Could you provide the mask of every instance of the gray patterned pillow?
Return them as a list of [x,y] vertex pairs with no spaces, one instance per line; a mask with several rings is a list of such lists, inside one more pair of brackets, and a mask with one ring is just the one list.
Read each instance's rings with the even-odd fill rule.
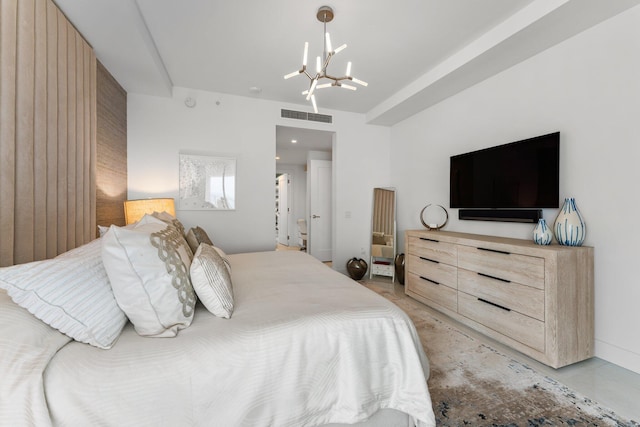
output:
[[103,262],[110,280],[117,303],[127,315],[140,335],[159,337],[173,337],[182,329],[188,327],[192,323],[196,298],[189,276],[192,254],[184,238],[175,228],[160,221],[143,218],[133,230],[112,226],[103,238],[102,251]]
[[206,244],[201,244],[198,248],[190,268],[191,279],[196,293],[207,309],[213,314],[219,317],[230,318],[232,314],[234,306],[234,302],[231,278],[228,270],[223,259],[213,246]]
[[150,215],[168,224],[173,225],[184,237],[185,233],[185,229],[182,223],[178,219],[167,212],[154,212]]
[[186,235],[186,239],[190,247],[194,254],[197,250],[200,244],[203,243],[213,246],[213,244],[205,230],[198,226],[190,229]]

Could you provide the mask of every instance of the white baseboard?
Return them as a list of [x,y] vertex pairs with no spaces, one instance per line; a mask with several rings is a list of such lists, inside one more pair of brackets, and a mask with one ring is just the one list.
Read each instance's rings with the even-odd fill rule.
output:
[[595,356],[634,372],[640,374],[640,354],[638,354],[611,344],[595,339]]

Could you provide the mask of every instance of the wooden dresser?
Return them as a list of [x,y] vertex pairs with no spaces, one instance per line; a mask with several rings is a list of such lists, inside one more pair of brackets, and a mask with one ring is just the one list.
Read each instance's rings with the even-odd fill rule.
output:
[[552,367],[557,368],[592,357],[594,340],[593,277],[593,247],[539,246],[531,241],[452,232],[416,230],[406,232],[405,248],[406,260],[405,293],[413,298],[508,346]]

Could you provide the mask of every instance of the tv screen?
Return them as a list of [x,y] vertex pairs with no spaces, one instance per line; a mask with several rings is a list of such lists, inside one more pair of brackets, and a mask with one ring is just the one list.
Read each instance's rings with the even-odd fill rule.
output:
[[559,208],[559,132],[549,134],[451,157],[450,162],[450,208]]

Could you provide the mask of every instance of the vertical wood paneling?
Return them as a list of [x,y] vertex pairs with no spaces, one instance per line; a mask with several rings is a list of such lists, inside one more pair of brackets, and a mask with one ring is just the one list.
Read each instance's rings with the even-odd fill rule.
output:
[[46,222],[47,176],[47,149],[46,145],[47,125],[47,13],[46,0],[35,0],[35,27],[44,30],[35,32],[35,64],[34,83],[35,87],[34,100],[34,219],[33,227],[34,231],[33,245],[34,249],[34,260],[41,260],[46,258],[47,251],[46,242]]
[[58,122],[58,10],[52,2],[47,2],[47,133],[46,137],[47,153],[47,183],[48,181],[46,200],[46,242],[47,250],[46,257],[51,258],[58,254],[57,240],[58,234],[58,163],[58,132],[57,128]]
[[87,242],[94,236],[95,223],[96,113],[96,59],[93,51],[50,0],[0,0],[0,228],[0,266],[48,258]]
[[67,37],[67,108],[68,112],[67,117],[67,178],[67,231],[68,247],[72,247],[76,246],[76,227],[75,229],[77,211],[76,208],[76,181],[77,177],[76,172],[76,123],[77,115],[76,80],[76,52],[75,45],[77,36],[73,27],[67,21],[66,25]]
[[[97,185],[98,163],[97,158],[98,154],[97,121],[98,110],[97,83],[97,59],[93,50],[91,50],[90,63],[90,89],[91,105],[93,109],[90,113],[91,132],[90,133],[91,142],[90,171],[90,218],[91,218],[89,238],[90,239],[97,234]],[[125,153],[124,163],[126,168],[126,151]],[[125,101],[124,110],[126,115],[126,103]]]
[[35,33],[34,0],[19,0],[18,6],[17,58],[16,89],[16,178],[15,189],[16,195],[15,202],[16,208],[15,229],[20,231],[20,236],[14,240],[14,260],[17,264],[34,260],[33,242],[34,238],[34,164],[33,160],[34,152],[34,72],[35,66],[34,53]]
[[57,122],[58,134],[58,154],[57,158],[58,176],[57,221],[58,219],[57,232],[57,252],[61,253],[67,250],[68,246],[67,219],[67,153],[68,129],[67,114],[68,99],[67,86],[67,22],[62,13],[58,9],[57,13],[58,19],[58,54],[57,58],[58,68],[57,76],[58,76],[57,90],[58,94],[58,118]]
[[0,0],[0,138],[0,266],[12,265],[14,261],[14,243],[15,229],[14,224],[15,186],[15,123],[16,119],[15,102],[16,88],[15,84],[17,24],[17,2],[10,0]]
[[76,195],[75,206],[76,217],[75,226],[76,246],[79,242],[84,241],[84,195],[85,177],[83,168],[84,166],[84,116],[84,52],[82,47],[83,41],[77,34],[75,40],[76,94],[76,156],[75,160],[76,164],[75,197]]

